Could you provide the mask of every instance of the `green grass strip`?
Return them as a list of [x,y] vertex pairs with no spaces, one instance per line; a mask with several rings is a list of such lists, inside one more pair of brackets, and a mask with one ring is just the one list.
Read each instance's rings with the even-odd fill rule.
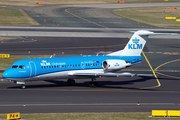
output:
[[23,59],[32,58],[44,58],[48,57],[49,59],[50,55],[10,55],[12,56],[8,59],[0,59],[0,70],[4,70],[10,67],[15,61]]
[[[148,116],[151,116],[151,112],[107,112],[105,113],[37,113],[23,114],[19,115],[21,116],[21,119],[30,120],[165,120],[179,120],[179,118],[166,118],[162,117],[154,118]],[[6,120],[6,114],[0,114],[0,120]]]
[[[21,119],[30,120],[155,120],[152,118],[147,117],[151,115],[151,113],[149,112],[119,112],[115,113],[112,112],[108,113],[43,113],[23,114],[19,115],[21,116]],[[6,114],[0,114],[0,120],[6,120]],[[155,119],[157,120],[156,117]],[[177,119],[172,119],[175,120]],[[168,120],[167,118],[166,120]]]
[[28,26],[39,25],[39,23],[38,23],[26,14],[23,10],[19,9],[14,9],[0,8],[0,26]]
[[124,1],[126,3],[165,3],[176,2],[180,2],[179,0],[167,0],[169,1],[161,0],[118,0],[120,1]]
[[150,8],[138,8],[122,9],[118,9],[113,11],[114,14],[130,19],[137,21],[137,25],[140,22],[148,24],[159,27],[177,28],[180,28],[180,22],[177,22],[176,19],[165,19],[165,17],[177,17],[175,18],[180,19],[180,11],[179,13],[180,7],[175,7],[178,9],[169,9],[169,7],[152,7]]

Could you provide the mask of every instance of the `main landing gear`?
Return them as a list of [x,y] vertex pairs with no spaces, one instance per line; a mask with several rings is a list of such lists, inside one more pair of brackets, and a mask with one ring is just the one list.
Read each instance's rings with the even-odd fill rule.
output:
[[[89,86],[92,87],[97,87],[97,83],[95,78],[90,79],[93,81],[89,82]],[[68,79],[67,81],[67,85],[70,86],[74,86],[75,84],[75,80],[73,79]]]
[[21,89],[26,89],[26,88],[25,84],[22,84],[21,87]]
[[94,79],[93,77],[91,82],[89,82],[89,86],[92,87],[97,87],[97,83],[95,77]]
[[75,84],[75,80],[73,79],[68,79],[67,81],[67,85],[70,86],[74,86]]

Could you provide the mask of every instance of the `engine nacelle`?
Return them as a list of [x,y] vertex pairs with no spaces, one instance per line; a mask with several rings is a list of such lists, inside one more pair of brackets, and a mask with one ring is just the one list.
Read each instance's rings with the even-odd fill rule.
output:
[[122,60],[105,60],[105,62],[104,60],[102,64],[104,71],[117,71],[121,69],[125,68],[130,65],[130,63],[126,61]]

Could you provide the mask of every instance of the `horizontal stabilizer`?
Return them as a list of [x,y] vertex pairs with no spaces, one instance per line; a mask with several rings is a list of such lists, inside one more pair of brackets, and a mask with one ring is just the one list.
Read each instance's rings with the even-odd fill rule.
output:
[[129,31],[134,34],[132,36],[131,38],[123,50],[117,51],[110,54],[107,55],[116,56],[140,56],[141,53],[145,45],[149,35],[174,35],[178,33],[155,33],[150,31],[144,30],[141,30],[137,31]]

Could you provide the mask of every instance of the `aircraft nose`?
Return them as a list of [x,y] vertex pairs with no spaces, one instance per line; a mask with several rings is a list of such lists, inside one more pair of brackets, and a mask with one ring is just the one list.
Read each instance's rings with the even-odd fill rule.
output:
[[9,72],[8,71],[10,70],[5,70],[2,75],[3,78],[7,78],[10,77]]
[[2,75],[3,78],[6,78],[8,74],[5,70]]

